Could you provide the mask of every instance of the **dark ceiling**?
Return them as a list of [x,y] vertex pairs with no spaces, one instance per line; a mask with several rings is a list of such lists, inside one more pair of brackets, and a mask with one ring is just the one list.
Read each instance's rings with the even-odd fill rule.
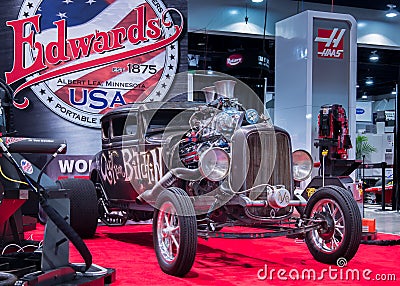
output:
[[[378,10],[386,10],[388,9],[387,4],[393,4],[397,5],[398,8],[400,4],[400,0],[382,0],[384,1],[376,0],[307,0],[303,2],[319,3],[322,4],[332,5],[332,1],[335,7],[336,5],[340,6],[344,6],[362,8]],[[296,1],[300,2],[302,1],[297,0],[293,0]]]
[[[264,42],[260,39],[230,36],[223,36],[199,34],[189,34],[189,53],[199,54],[201,58],[198,69],[212,69],[228,73],[239,78],[245,78],[249,79],[246,83],[261,81],[264,77],[268,77],[269,89],[271,92],[274,88],[274,61],[275,49],[274,40],[268,39]],[[384,98],[393,97],[391,93],[398,82],[400,82],[400,50],[357,47],[357,99],[361,99],[362,95],[367,95],[369,100],[379,100]],[[227,55],[237,52],[245,54],[249,57],[259,54],[263,50],[263,46],[270,59],[270,70],[260,70],[256,63],[245,65],[240,69],[227,69],[225,63]],[[353,7],[377,10],[388,10],[387,4],[395,4],[400,10],[400,0],[305,0],[304,2],[317,3],[329,5]],[[374,50],[379,57],[378,61],[372,62],[369,58]],[[375,82],[371,85],[367,85],[366,80],[369,76]],[[304,1],[301,0],[292,0],[300,3]]]
[[[264,77],[268,77],[269,92],[274,90],[275,75],[274,70],[275,60],[275,41],[267,38],[264,44],[262,39],[242,37],[214,35],[207,34],[189,33],[189,53],[200,55],[200,60],[197,69],[212,69],[221,72],[228,73],[243,80],[253,88],[263,82]],[[391,93],[399,81],[400,59],[400,50],[395,50],[359,47],[357,48],[357,83],[359,87],[357,89],[357,98],[367,95],[369,100],[376,100],[391,97]],[[240,68],[230,69],[226,67],[226,60],[228,56],[235,53],[243,54],[245,58],[252,58],[252,60]],[[263,49],[263,44],[270,60],[270,70],[262,69],[257,65],[256,58]],[[379,57],[379,61],[371,62],[369,58],[374,50]],[[374,80],[374,85],[367,85],[365,82],[369,76]]]
[[[358,98],[360,97],[365,93],[370,96],[378,96],[390,94],[395,86],[399,81],[400,57],[400,51],[396,50],[365,48],[359,48],[357,50],[358,54],[357,67],[357,80],[359,87],[357,91]],[[376,62],[370,62],[369,57],[374,50],[379,56],[379,60]],[[372,77],[375,84],[368,86],[365,82],[368,77]]]

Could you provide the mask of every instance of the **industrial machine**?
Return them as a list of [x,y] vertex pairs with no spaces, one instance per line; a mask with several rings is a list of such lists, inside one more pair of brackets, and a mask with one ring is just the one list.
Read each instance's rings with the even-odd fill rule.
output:
[[318,118],[318,138],[314,145],[319,148],[319,155],[322,166],[321,170],[325,176],[346,176],[351,174],[361,163],[354,160],[348,160],[348,149],[352,148],[350,137],[348,130],[348,121],[345,110],[342,105],[336,104],[331,105],[322,105]]
[[362,183],[355,182],[350,176],[353,171],[359,167],[362,161],[351,159],[348,158],[348,151],[352,146],[348,128],[348,121],[345,110],[342,105],[335,104],[321,106],[320,112],[318,118],[318,138],[314,144],[319,150],[320,165],[319,174],[311,180],[302,196],[307,199],[319,188],[328,185],[335,185],[351,191],[351,192],[359,207],[361,214],[363,214]]
[[[44,173],[44,169],[58,154],[66,152],[66,144],[64,140],[58,140],[39,138],[9,137],[9,134],[13,134],[12,119],[12,90],[0,80],[0,132],[0,227],[3,231],[0,235],[0,285],[56,285],[60,284],[77,285],[102,285],[111,283],[114,279],[114,270],[105,268],[92,264],[92,257],[90,252],[79,234],[79,228],[74,229],[68,222],[74,218],[70,212],[70,195],[81,195],[85,197],[92,192],[95,198],[93,204],[85,200],[89,209],[94,205],[95,222],[97,225],[97,205],[95,189],[92,183],[86,179],[75,182],[69,180],[54,182]],[[46,222],[46,226],[43,243],[24,240],[21,206],[29,200],[33,200],[40,204],[41,214],[41,219]],[[41,170],[26,159],[23,153],[53,154]],[[69,241],[73,244],[84,259],[84,264],[69,264]],[[26,251],[12,251],[10,245]],[[86,215],[81,212],[81,219],[85,219]],[[73,213],[77,210],[85,208],[74,208]]]

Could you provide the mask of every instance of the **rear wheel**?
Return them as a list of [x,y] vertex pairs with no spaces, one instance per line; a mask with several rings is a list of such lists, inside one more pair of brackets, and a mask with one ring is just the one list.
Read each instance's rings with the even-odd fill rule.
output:
[[158,197],[156,201],[156,208],[154,212],[153,223],[153,238],[155,250],[159,265],[164,272],[168,274],[181,277],[189,272],[194,262],[197,248],[197,229],[195,211],[188,195],[182,189],[176,188],[171,188],[162,192]]
[[96,231],[98,220],[97,193],[94,184],[90,180],[80,179],[66,179],[57,181],[60,188],[69,190],[70,206],[70,224],[75,231],[83,238],[92,238]]
[[327,186],[320,189],[312,195],[307,204],[305,211],[306,218],[323,221],[321,228],[310,231],[306,234],[306,241],[309,251],[317,261],[329,264],[343,264],[344,258],[346,262],[353,258],[357,251],[361,240],[362,230],[362,224],[361,215],[356,202],[348,191],[338,186]]

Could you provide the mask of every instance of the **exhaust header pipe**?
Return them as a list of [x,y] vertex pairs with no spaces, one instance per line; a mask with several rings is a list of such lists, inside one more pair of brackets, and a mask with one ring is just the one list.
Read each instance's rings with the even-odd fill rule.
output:
[[194,181],[201,180],[203,177],[198,169],[176,168],[167,172],[153,187],[153,188],[145,191],[136,198],[136,203],[141,204],[146,201],[153,202],[156,200],[158,195],[164,190],[170,187],[179,179]]

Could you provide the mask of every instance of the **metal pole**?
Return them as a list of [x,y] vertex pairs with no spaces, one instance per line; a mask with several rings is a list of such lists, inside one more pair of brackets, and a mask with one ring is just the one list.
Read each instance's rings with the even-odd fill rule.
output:
[[322,187],[326,186],[325,185],[325,159],[328,153],[328,150],[323,150],[322,153],[323,160],[322,161]]
[[190,74],[189,72],[188,77],[188,83],[187,81],[188,87],[188,99],[186,100],[190,101],[193,101],[194,99],[193,89],[194,87],[194,78],[193,74]]
[[382,211],[385,211],[385,193],[386,177],[385,173],[386,171],[386,162],[382,162],[381,164],[382,170],[381,181],[382,179],[382,204],[381,202],[382,207]]
[[365,179],[365,155],[362,155],[362,179],[364,185]]
[[[393,180],[392,203],[392,210],[396,210],[399,211],[399,194],[400,190],[399,183],[399,174],[398,176],[399,168],[399,155],[400,149],[399,151],[400,145],[399,141],[400,139],[400,125],[399,127],[400,121],[400,102],[398,99],[398,84],[396,84],[395,115],[394,141],[394,145],[393,176]],[[399,79],[398,80],[400,83],[400,65],[398,75]]]
[[365,210],[364,206],[365,198],[365,155],[362,155],[362,182],[361,180],[362,184],[362,188],[363,192],[362,191],[363,196],[362,194],[363,211],[363,219],[365,216]]

